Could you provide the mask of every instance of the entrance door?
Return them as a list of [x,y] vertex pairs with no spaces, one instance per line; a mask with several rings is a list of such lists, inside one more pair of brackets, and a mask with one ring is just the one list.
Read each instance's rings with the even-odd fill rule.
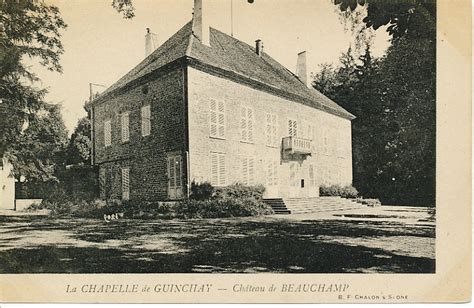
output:
[[294,198],[301,198],[313,196],[314,184],[314,170],[306,164],[301,165],[297,162],[290,162],[289,169],[289,197]]
[[167,159],[168,183],[168,195],[169,199],[179,199],[183,196],[182,173],[182,158],[180,154],[170,154]]
[[299,197],[300,188],[299,186],[301,185],[300,180],[300,167],[298,163],[296,162],[290,162],[289,167],[289,197],[292,198]]

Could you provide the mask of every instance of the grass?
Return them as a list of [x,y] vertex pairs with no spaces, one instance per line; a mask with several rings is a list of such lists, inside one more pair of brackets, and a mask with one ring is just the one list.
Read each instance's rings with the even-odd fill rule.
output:
[[168,273],[217,272],[225,273],[268,272],[340,273],[353,272],[391,272],[410,273],[435,272],[434,249],[435,225],[421,225],[411,226],[396,222],[361,220],[344,220],[337,218],[326,220],[305,220],[297,221],[271,217],[256,217],[248,218],[183,220],[121,220],[106,224],[103,220],[83,219],[54,219],[46,217],[22,216],[0,216],[0,273]]

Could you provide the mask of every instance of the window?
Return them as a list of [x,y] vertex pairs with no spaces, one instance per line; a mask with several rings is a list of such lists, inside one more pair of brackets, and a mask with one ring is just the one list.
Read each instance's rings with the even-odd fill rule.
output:
[[242,157],[241,160],[241,183],[245,185],[254,185],[255,183],[255,159],[252,157]]
[[288,135],[293,137],[297,137],[298,135],[298,130],[297,121],[295,120],[289,119],[288,122]]
[[216,138],[225,138],[225,109],[224,102],[220,101],[210,100],[210,136]]
[[211,184],[215,186],[225,186],[226,184],[226,165],[225,163],[226,157],[224,153],[217,153],[211,152]]
[[269,161],[267,165],[267,185],[270,186],[277,186],[278,184],[278,165],[279,165],[277,160],[271,160],[273,161]]
[[329,132],[327,128],[326,127],[323,131],[323,135],[322,148],[323,146],[322,152],[327,155],[329,154]]
[[141,108],[141,132],[143,137],[150,135],[151,131],[151,112],[150,105],[146,105]]
[[121,116],[121,134],[122,142],[128,142],[129,140],[129,112],[123,112]]
[[111,145],[111,122],[112,121],[108,120],[104,122],[104,143],[106,147]]
[[241,129],[241,141],[248,142],[253,142],[254,139],[253,134],[253,122],[254,120],[253,111],[254,110],[249,107],[241,107],[240,125]]
[[277,133],[278,129],[277,122],[278,124],[277,117],[275,114],[266,113],[266,145],[269,146],[278,146],[279,142]]
[[129,182],[129,168],[123,168],[121,169],[122,185],[122,200],[129,200],[130,189]]

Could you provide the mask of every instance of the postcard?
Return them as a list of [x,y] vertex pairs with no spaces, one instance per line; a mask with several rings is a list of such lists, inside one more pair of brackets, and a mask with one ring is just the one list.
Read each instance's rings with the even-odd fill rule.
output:
[[0,199],[0,303],[381,303],[466,302],[471,300],[471,9],[470,1],[280,0],[115,0],[111,1],[0,0],[0,79]]

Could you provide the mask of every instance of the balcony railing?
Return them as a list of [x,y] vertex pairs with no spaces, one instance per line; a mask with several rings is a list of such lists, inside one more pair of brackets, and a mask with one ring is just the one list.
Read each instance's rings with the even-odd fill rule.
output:
[[312,145],[312,141],[310,140],[291,136],[289,137],[284,137],[283,140],[283,150],[291,153],[292,154],[306,154],[310,155],[311,153]]

